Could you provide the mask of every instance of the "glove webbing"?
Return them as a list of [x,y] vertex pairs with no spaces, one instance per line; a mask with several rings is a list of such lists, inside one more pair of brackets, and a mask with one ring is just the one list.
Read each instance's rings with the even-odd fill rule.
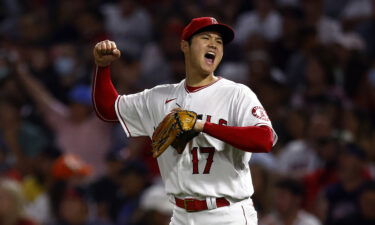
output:
[[[180,118],[179,113],[175,113],[174,115],[176,120],[177,125],[178,124],[180,132],[177,136],[182,134],[184,130],[181,124],[181,122]],[[190,113],[187,113],[187,116],[194,118],[193,117]]]

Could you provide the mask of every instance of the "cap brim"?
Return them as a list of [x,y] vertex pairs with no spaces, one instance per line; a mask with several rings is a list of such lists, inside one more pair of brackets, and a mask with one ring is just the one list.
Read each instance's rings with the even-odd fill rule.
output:
[[[80,176],[84,177],[92,174],[92,167],[88,164],[82,161],[74,155],[67,154],[62,156],[61,156],[57,159],[55,161],[52,166],[52,175],[57,179],[68,179],[74,176]],[[68,164],[74,164],[74,168],[73,168]],[[72,162],[70,161],[75,160]]]
[[234,33],[233,29],[228,26],[224,24],[211,24],[213,25],[209,25],[198,30],[194,33],[191,36],[191,37],[196,34],[207,31],[215,31],[221,34],[223,41],[224,44],[227,44],[231,42],[234,38]]
[[92,167],[88,165],[82,165],[84,166],[77,171],[77,175],[82,176],[87,176],[92,174]]

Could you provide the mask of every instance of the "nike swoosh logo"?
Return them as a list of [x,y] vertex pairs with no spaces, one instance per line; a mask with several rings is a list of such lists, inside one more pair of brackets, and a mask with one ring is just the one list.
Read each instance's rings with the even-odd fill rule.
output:
[[168,99],[165,101],[165,105],[166,104],[178,98],[174,98],[172,99]]

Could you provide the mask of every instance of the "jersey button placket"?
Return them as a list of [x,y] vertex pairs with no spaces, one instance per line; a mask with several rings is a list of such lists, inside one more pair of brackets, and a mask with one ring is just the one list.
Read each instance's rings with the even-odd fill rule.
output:
[[185,104],[185,109],[188,110],[189,110],[191,101],[192,99],[191,93],[189,93],[186,95]]

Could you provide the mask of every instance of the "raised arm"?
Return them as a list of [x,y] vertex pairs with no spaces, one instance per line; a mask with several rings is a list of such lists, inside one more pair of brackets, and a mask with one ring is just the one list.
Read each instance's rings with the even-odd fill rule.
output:
[[20,80],[22,84],[25,88],[27,92],[33,100],[37,105],[37,107],[43,111],[52,107],[51,105],[55,102],[57,102],[52,95],[41,82],[34,77],[30,72],[26,64],[20,62],[16,64],[16,68],[19,80]]
[[107,40],[99,42],[95,46],[93,52],[96,67],[93,79],[92,92],[93,98],[93,103],[95,111],[98,117],[104,121],[109,122],[114,122],[118,121],[115,110],[115,102],[118,96],[118,93],[115,88],[111,80],[110,71],[109,67],[112,62],[116,60],[120,57],[121,53],[117,48],[115,42]]
[[21,61],[15,64],[17,73],[18,80],[19,80],[26,90],[26,91],[35,103],[39,112],[43,113],[43,118],[52,129],[59,129],[60,125],[69,117],[69,112],[68,108],[62,103],[53,97],[46,87],[37,79],[33,76],[29,70],[27,65]]

